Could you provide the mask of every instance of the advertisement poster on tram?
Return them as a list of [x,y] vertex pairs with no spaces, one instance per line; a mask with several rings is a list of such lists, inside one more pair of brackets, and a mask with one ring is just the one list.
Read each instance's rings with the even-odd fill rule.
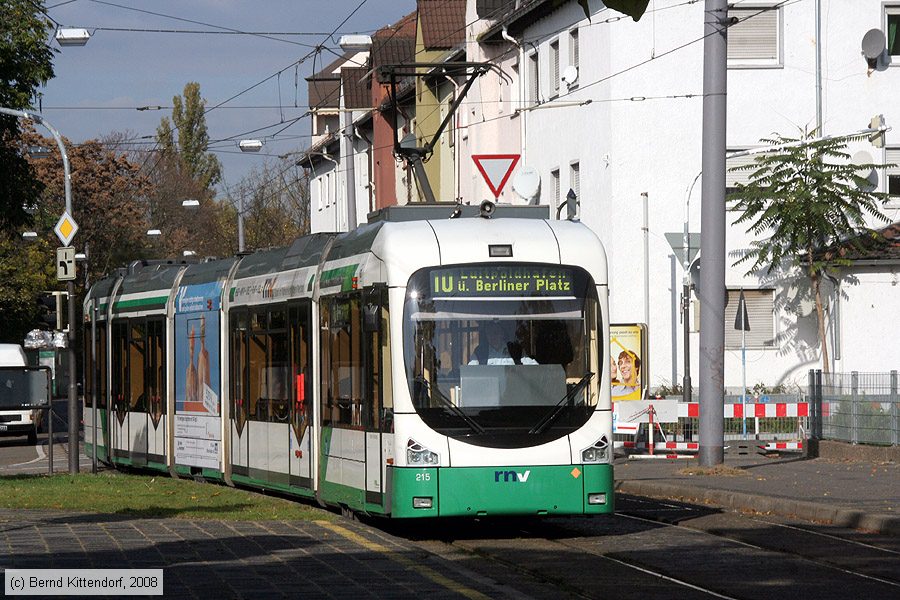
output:
[[181,287],[176,298],[176,312],[174,320],[175,354],[175,393],[176,407],[175,430],[175,448],[176,464],[213,468],[219,468],[219,445],[221,438],[219,309],[222,283],[212,282]]
[[646,337],[644,324],[636,324],[616,325],[610,324],[610,360],[612,395],[613,402],[628,400],[640,400],[643,395],[646,368],[645,351]]

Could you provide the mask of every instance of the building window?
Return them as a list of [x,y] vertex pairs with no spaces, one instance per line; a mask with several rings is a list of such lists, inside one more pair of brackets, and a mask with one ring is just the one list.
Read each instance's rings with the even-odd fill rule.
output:
[[[774,325],[774,289],[743,289],[747,313],[746,321],[749,330],[743,332],[744,343],[746,348],[766,348],[775,346]],[[725,349],[740,349],[742,345],[742,330],[735,328],[740,293],[740,289],[728,289],[724,316],[725,324]]]
[[552,201],[552,205],[554,212],[558,209],[560,201],[560,172],[558,168],[551,171],[551,183]]
[[324,177],[320,177],[317,181],[318,193],[318,209],[319,211],[323,210],[324,204],[324,195],[325,191],[324,186]]
[[575,192],[576,200],[580,205],[581,200],[580,187],[580,162],[573,162],[570,166],[570,187]]
[[532,104],[536,104],[540,101],[539,74],[539,58],[537,52],[535,52],[528,56],[529,72],[529,96],[528,101]]
[[894,148],[887,148],[885,154],[885,163],[892,165],[886,168],[887,189],[887,193],[892,196],[891,201],[896,202],[900,202],[900,147]]
[[728,15],[729,19],[737,19],[737,22],[728,29],[728,67],[768,67],[781,65],[781,9],[776,7],[755,6],[754,7],[729,8]]
[[885,7],[886,25],[887,51],[890,56],[900,56],[900,5],[890,6]]
[[550,43],[550,63],[549,68],[550,72],[550,76],[553,92],[553,96],[557,96],[559,94],[560,80],[560,67],[559,63],[560,59],[559,48],[559,40]]

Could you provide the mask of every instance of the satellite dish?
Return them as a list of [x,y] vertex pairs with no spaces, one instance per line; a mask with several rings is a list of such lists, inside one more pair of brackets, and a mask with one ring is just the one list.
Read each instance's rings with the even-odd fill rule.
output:
[[876,60],[881,56],[884,51],[886,46],[886,42],[884,34],[880,29],[875,28],[869,30],[864,36],[862,40],[862,52],[866,59],[870,61]]
[[[868,168],[860,168],[855,171],[857,175],[864,178],[869,182],[869,186],[865,186],[868,191],[874,190],[877,186],[878,182],[875,168],[870,167]],[[862,150],[855,153],[850,160],[853,165],[873,164],[874,160],[871,154],[864,150]]]
[[567,86],[571,86],[577,81],[578,75],[578,68],[573,65],[568,65],[563,71],[562,76],[562,80]]
[[535,168],[528,166],[524,166],[515,176],[513,182],[513,189],[518,196],[530,203],[537,197],[540,190],[540,176],[538,172]]

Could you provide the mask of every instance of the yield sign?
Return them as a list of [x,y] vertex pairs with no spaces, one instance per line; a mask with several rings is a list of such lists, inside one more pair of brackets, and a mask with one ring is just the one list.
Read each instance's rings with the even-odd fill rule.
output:
[[495,199],[499,197],[512,172],[520,157],[519,154],[499,154],[495,155],[472,155],[472,158],[487,184],[494,195]]

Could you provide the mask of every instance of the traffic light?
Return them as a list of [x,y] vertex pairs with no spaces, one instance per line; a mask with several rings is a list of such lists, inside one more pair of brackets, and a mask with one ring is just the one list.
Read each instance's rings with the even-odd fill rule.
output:
[[57,330],[62,330],[62,296],[66,292],[44,292],[37,299],[38,308],[37,321],[37,326],[42,329]]

